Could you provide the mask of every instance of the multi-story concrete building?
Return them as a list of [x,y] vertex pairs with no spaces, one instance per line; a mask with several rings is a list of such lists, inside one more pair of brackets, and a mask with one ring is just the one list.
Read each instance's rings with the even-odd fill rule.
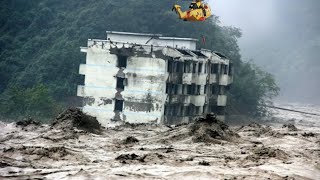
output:
[[175,124],[192,122],[196,118],[212,112],[216,113],[221,120],[224,120],[225,108],[227,100],[226,92],[233,80],[232,74],[233,70],[232,63],[224,56],[210,50],[196,50],[196,39],[186,38],[164,37],[160,34],[143,34],[137,33],[115,32],[107,31],[107,40],[89,39],[86,47],[82,47],[81,51],[86,53],[86,64],[80,64],[79,73],[85,76],[84,85],[78,85],[78,96],[84,97],[83,111],[96,117],[103,126],[111,126],[120,122],[139,123],[150,123]]

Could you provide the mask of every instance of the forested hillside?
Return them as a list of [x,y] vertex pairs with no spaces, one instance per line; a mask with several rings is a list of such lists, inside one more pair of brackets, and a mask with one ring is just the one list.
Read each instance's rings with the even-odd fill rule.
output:
[[152,0],[121,0],[117,1],[105,0],[34,0],[30,1],[22,0],[1,0],[0,5],[0,105],[0,116],[7,117],[13,117],[29,115],[43,117],[52,115],[68,104],[68,99],[76,95],[76,86],[83,83],[81,77],[78,73],[79,64],[84,61],[85,57],[79,50],[79,46],[86,46],[87,38],[105,38],[105,30],[153,33],[159,33],[169,36],[188,37],[197,38],[206,37],[206,44],[201,44],[197,46],[221,52],[234,61],[236,73],[235,82],[231,90],[230,102],[232,103],[232,112],[238,112],[254,115],[261,115],[264,111],[259,105],[264,104],[269,97],[277,94],[278,89],[271,75],[258,69],[250,64],[241,62],[237,40],[241,35],[241,31],[237,28],[223,27],[218,23],[217,16],[205,22],[197,23],[184,22],[178,19],[176,14],[170,11],[175,1],[169,0],[156,1]]

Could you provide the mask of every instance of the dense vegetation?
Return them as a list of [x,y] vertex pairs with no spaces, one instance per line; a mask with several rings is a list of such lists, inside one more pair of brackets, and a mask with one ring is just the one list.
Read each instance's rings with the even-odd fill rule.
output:
[[241,32],[238,28],[220,26],[217,17],[203,23],[191,23],[178,20],[176,15],[170,10],[174,1],[170,0],[155,1],[151,0],[122,0],[118,1],[102,0],[70,0],[66,1],[56,0],[34,0],[30,1],[20,0],[1,0],[0,6],[0,116],[13,117],[29,115],[43,117],[53,115],[62,105],[66,106],[70,97],[76,96],[76,86],[83,83],[78,71],[79,64],[86,58],[79,51],[79,46],[85,46],[88,38],[105,38],[105,31],[109,30],[154,33],[161,33],[168,36],[189,37],[197,38],[206,37],[206,44],[199,43],[199,46],[221,52],[230,58],[235,64],[236,73],[235,83],[232,89],[231,101],[233,111],[254,115],[262,115],[264,111],[259,108],[273,95],[277,94],[278,90],[271,75],[260,70],[248,63],[242,63],[237,40],[241,36]]

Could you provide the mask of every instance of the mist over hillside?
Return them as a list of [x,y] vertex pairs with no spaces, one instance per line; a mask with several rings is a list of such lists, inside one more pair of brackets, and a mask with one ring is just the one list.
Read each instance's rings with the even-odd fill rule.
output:
[[240,1],[234,0],[225,0],[223,1],[211,1],[216,14],[219,16],[222,24],[236,26],[242,29],[243,35],[239,42],[240,47],[243,59],[247,61],[252,60],[264,69],[274,74],[281,89],[280,95],[280,100],[295,102],[314,103],[320,104],[319,88],[320,84],[318,78],[320,74],[320,23],[319,19],[320,15],[320,1],[314,0],[307,0],[303,1],[297,0],[283,0],[279,1],[273,0],[263,0],[259,1],[247,0]]

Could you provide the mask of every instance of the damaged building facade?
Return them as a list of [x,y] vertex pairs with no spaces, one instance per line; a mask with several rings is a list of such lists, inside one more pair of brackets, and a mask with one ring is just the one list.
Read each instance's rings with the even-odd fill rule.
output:
[[86,47],[82,47],[81,51],[86,53],[86,64],[80,64],[79,73],[84,76],[84,85],[79,85],[77,95],[83,97],[83,111],[88,114],[97,117],[98,121],[104,126],[110,126],[124,122],[137,123],[178,124],[192,122],[197,118],[212,112],[216,113],[219,119],[224,120],[225,109],[227,102],[226,92],[229,88],[233,81],[233,69],[232,64],[226,57],[219,53],[203,49],[197,51],[196,47],[197,40],[189,38],[164,37],[160,34],[147,34],[107,31],[107,40],[89,39]]

